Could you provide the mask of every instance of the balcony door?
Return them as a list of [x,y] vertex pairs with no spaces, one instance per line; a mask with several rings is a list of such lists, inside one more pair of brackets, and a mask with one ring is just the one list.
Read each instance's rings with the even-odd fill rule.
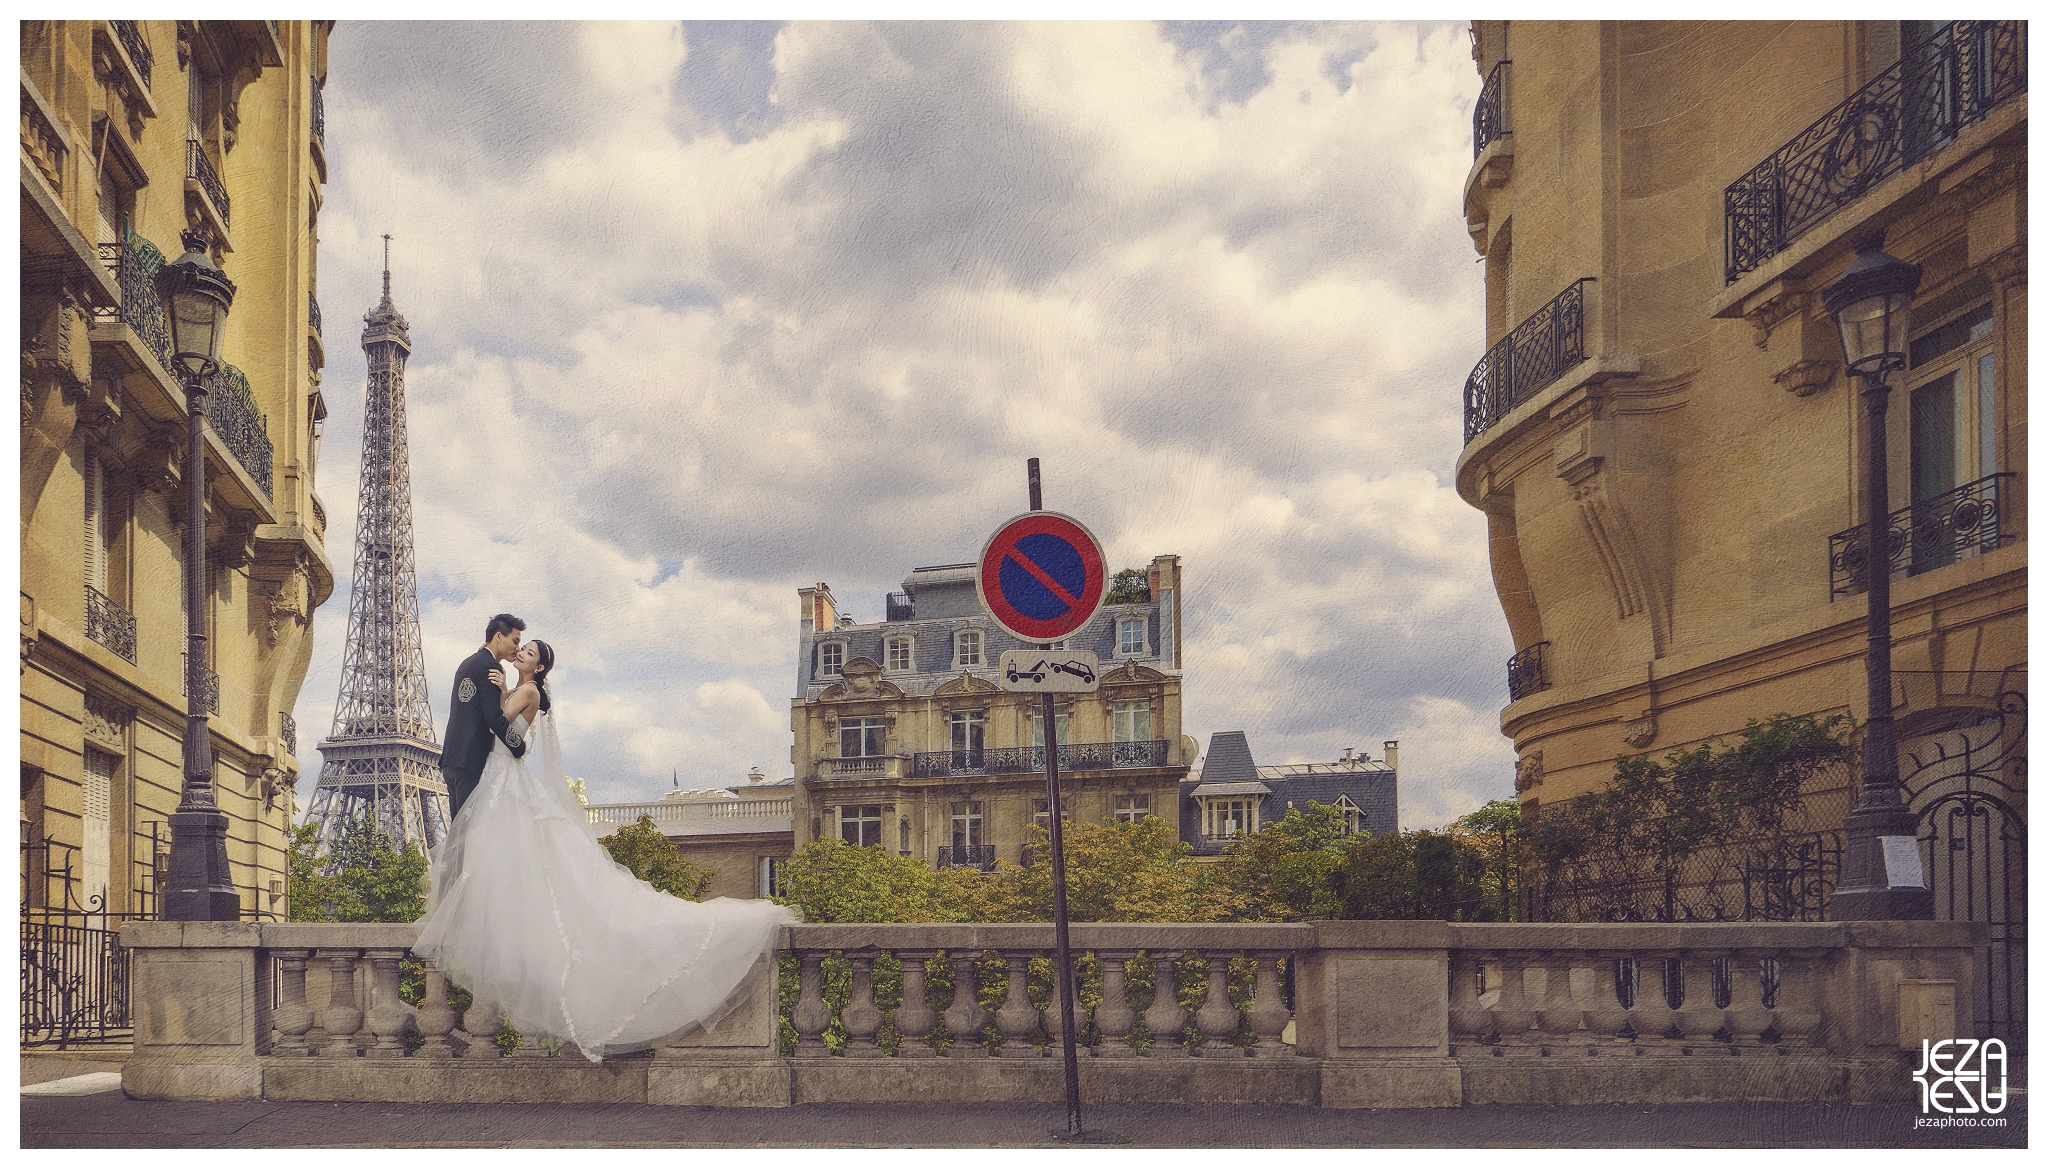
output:
[[[1893,507],[1911,507],[1910,573],[1916,574],[1951,564],[1964,556],[1998,546],[2001,527],[1997,519],[1997,407],[1992,305],[1986,300],[1938,321],[1911,340],[1906,387],[1903,415],[1903,468],[1894,463]],[[1993,522],[1977,523],[1974,518],[1986,514]]]

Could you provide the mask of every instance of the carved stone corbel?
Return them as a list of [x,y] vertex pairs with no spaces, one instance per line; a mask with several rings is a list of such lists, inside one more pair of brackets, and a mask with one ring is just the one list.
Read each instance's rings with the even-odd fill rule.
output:
[[265,812],[275,811],[279,797],[288,789],[285,770],[273,765],[264,767],[262,771],[260,791]]
[[254,544],[255,520],[244,514],[232,514],[218,527],[219,537],[213,553],[213,559],[218,566],[229,569],[244,568],[253,561],[255,554]]
[[1590,420],[1561,436],[1554,450],[1555,473],[1569,485],[1590,545],[1610,585],[1619,620],[1646,613],[1651,619],[1653,647],[1660,655],[1668,639],[1662,598],[1643,547],[1615,490],[1612,468],[1614,442],[1611,422]]
[[1824,359],[1801,359],[1782,369],[1773,377],[1774,383],[1801,397],[1810,396],[1823,390],[1832,382],[1837,363]]
[[129,460],[131,474],[137,489],[154,494],[177,495],[176,489],[182,480],[181,469],[187,438],[186,429],[175,424],[163,424],[149,428],[137,454]]
[[1542,786],[1544,769],[1542,749],[1537,749],[1518,760],[1515,773],[1515,789],[1518,794]]
[[1622,742],[1635,749],[1641,750],[1654,741],[1657,729],[1656,716],[1654,710],[1644,710],[1635,718],[1624,723],[1622,729]]
[[1807,311],[1814,301],[1810,292],[1787,290],[1771,298],[1743,315],[1756,332],[1752,340],[1758,349],[1767,349],[1773,333],[1784,321]]

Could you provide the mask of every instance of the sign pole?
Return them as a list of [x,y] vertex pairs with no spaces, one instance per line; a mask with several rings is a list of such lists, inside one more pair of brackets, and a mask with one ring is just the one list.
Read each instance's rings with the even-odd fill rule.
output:
[[[1074,974],[1070,950],[1058,753],[1058,737],[1054,694],[1048,691],[1040,695],[1048,797],[1053,894],[1056,981],[1060,1012],[1066,1112],[1066,1131],[1053,1134],[1068,1139],[1084,1139],[1078,1078]],[[1028,459],[1029,506],[1034,512],[1043,510],[1040,464],[1036,457]],[[1040,647],[1050,649],[1050,642]]]

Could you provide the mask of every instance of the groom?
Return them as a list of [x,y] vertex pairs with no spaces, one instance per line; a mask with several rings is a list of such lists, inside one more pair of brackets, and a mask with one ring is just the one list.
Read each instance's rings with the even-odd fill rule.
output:
[[442,755],[439,761],[449,795],[451,824],[478,783],[494,739],[503,739],[515,757],[524,757],[525,743],[506,736],[509,724],[502,711],[503,691],[488,675],[499,668],[499,660],[516,656],[525,622],[507,612],[494,616],[487,626],[485,644],[461,663],[456,673]]

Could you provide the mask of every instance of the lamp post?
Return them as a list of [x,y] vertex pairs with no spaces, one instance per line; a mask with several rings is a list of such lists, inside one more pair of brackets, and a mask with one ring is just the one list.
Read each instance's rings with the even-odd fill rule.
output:
[[208,255],[209,239],[204,231],[187,230],[181,237],[187,252],[162,270],[158,279],[169,310],[176,373],[184,382],[188,411],[184,478],[186,490],[187,723],[183,753],[183,788],[180,803],[171,816],[171,874],[162,905],[167,920],[238,920],[241,902],[232,882],[225,847],[227,816],[215,803],[208,714],[209,692],[206,663],[206,461],[204,443],[206,380],[218,369],[222,336],[235,287]]
[[1933,904],[1918,854],[1917,819],[1901,799],[1891,708],[1890,550],[1887,421],[1889,373],[1905,368],[1911,301],[1921,276],[1921,269],[1882,252],[1882,232],[1856,239],[1857,256],[1844,273],[1821,293],[1824,307],[1835,320],[1843,342],[1847,371],[1862,379],[1867,434],[1866,463],[1867,530],[1864,542],[1864,579],[1868,613],[1866,668],[1868,711],[1864,732],[1860,801],[1844,823],[1845,840],[1841,874],[1827,911],[1835,920],[1904,920],[1932,918]]

